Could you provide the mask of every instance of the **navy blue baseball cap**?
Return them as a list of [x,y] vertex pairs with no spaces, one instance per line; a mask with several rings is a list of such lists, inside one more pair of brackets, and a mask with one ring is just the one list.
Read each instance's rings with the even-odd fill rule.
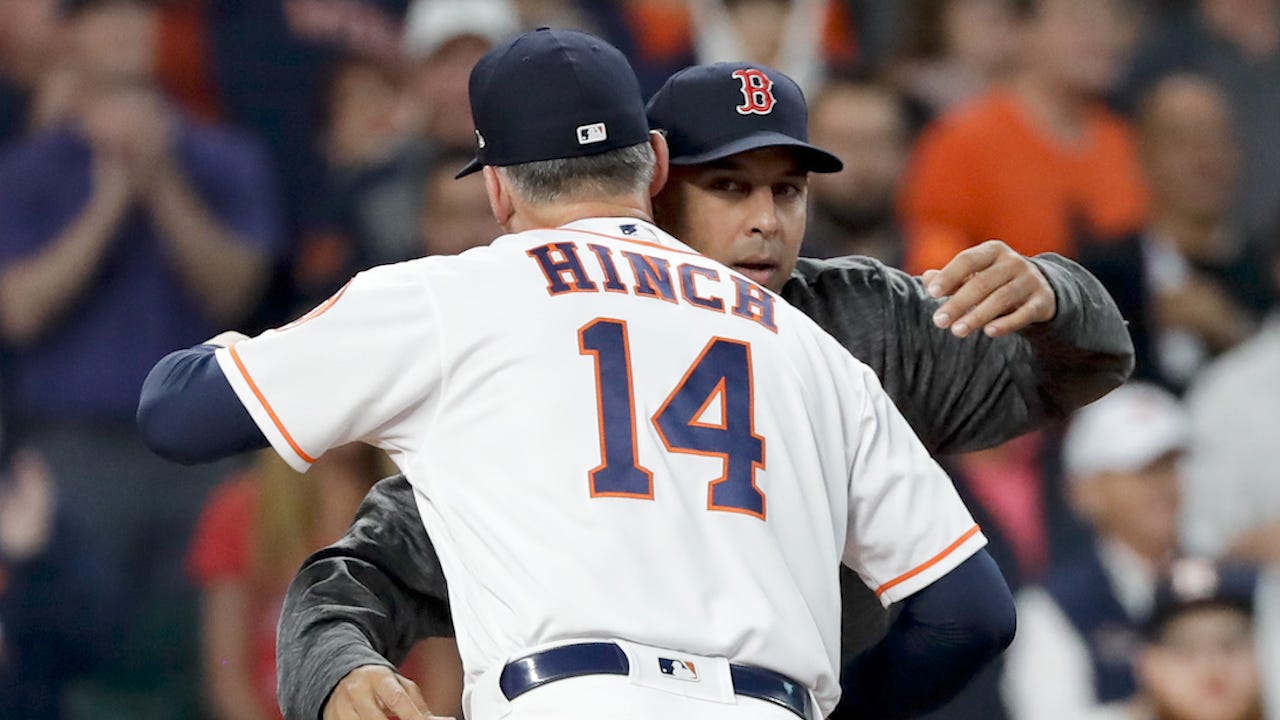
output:
[[706,163],[751,150],[769,147],[793,148],[808,172],[838,173],[844,166],[838,157],[809,143],[807,105],[801,89],[790,77],[778,71],[759,65],[738,62],[691,66],[673,75],[648,102],[647,111],[650,127],[665,132],[670,149],[671,165],[690,165]]
[[622,53],[604,40],[580,31],[538,28],[492,49],[477,62],[470,75],[469,93],[478,146],[475,158],[457,174],[457,178],[476,172],[486,165],[506,166],[538,161],[596,155],[648,141],[649,131],[643,99],[634,70]]

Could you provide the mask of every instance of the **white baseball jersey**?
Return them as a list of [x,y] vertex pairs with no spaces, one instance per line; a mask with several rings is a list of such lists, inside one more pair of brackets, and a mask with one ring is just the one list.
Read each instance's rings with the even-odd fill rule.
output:
[[561,228],[512,234],[458,256],[428,258],[368,270],[303,319],[216,353],[227,379],[273,446],[292,466],[303,471],[327,449],[358,439],[386,449],[414,487],[422,517],[445,570],[468,691],[535,647],[577,639],[619,639],[776,670],[810,687],[824,715],[837,703],[840,605],[837,569],[843,559],[888,605],[935,581],[986,543],[954,489],[883,392],[875,375],[800,312],[728,268],[696,253],[648,223],[630,219],[588,219]]

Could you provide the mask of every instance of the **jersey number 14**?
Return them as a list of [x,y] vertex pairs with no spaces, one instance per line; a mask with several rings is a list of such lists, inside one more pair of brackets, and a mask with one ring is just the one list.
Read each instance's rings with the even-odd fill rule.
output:
[[[754,432],[753,387],[750,346],[743,341],[712,337],[650,420],[668,451],[721,458],[724,467],[721,476],[708,484],[707,510],[738,512],[765,519],[765,495],[755,484],[756,471],[765,467],[765,440]],[[622,319],[598,318],[579,329],[580,354],[594,356],[602,462],[588,473],[592,497],[624,497],[653,499],[653,473],[639,463],[637,455],[637,424],[627,325]],[[720,407],[720,422],[705,422],[700,419],[717,399]]]

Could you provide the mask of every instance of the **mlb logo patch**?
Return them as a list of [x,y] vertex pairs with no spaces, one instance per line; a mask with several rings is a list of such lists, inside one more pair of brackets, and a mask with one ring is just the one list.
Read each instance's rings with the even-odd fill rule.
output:
[[577,127],[577,139],[579,145],[587,145],[605,141],[607,138],[607,131],[604,123],[595,123]]
[[624,224],[619,226],[620,231],[625,235],[629,236],[633,236],[637,233],[638,229],[637,225],[633,224]]
[[660,671],[665,675],[678,679],[695,682],[699,680],[695,665],[692,661],[658,657]]

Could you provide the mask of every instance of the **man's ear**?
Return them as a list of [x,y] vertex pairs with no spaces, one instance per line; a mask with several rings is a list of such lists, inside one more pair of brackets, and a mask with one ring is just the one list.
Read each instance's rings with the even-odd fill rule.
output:
[[505,230],[509,230],[508,225],[514,213],[514,206],[510,192],[503,177],[496,166],[483,166],[482,171],[486,190],[493,215],[498,224]]
[[649,140],[656,159],[654,175],[649,188],[650,197],[656,196],[666,184],[669,174],[669,147],[664,135],[658,131],[651,131]]

